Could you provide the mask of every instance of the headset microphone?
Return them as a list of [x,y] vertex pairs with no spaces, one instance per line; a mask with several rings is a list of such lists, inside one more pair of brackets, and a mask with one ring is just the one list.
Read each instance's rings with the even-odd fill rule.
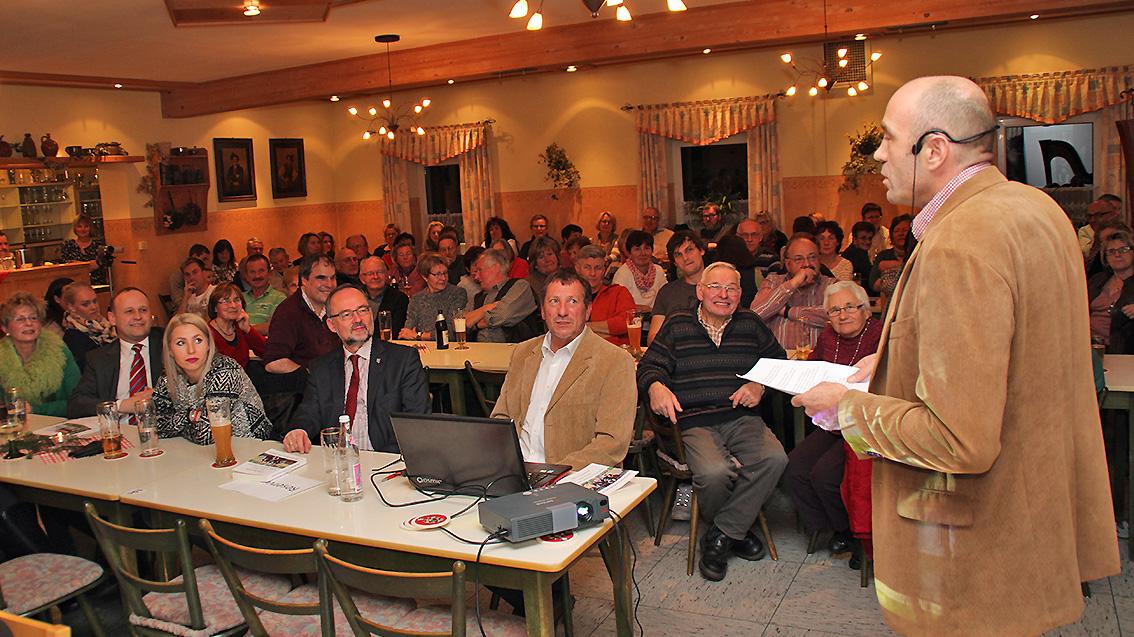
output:
[[918,139],[911,149],[912,154],[916,156],[920,153],[928,136],[934,134],[941,134],[952,143],[961,144],[966,144],[974,141],[999,129],[999,123],[990,128],[973,135],[959,139],[955,139],[946,131],[939,129],[931,129],[923,133]]

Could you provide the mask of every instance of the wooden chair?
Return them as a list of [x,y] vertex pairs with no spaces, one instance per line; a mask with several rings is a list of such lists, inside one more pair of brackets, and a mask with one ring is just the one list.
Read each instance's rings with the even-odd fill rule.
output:
[[[645,428],[645,409],[640,403],[635,413],[634,436],[630,443],[627,454],[627,458],[632,458],[636,469],[640,475],[658,475],[657,465],[655,453],[656,449],[655,434],[652,430]],[[652,507],[648,496],[643,503],[643,512],[649,534],[654,536],[654,528]]]
[[[658,447],[656,451],[659,471],[666,484],[654,541],[656,546],[660,544],[661,539],[669,523],[678,482],[692,482],[692,473],[686,461],[684,445],[677,425],[654,414],[649,408],[649,404],[642,404],[642,410],[645,415],[648,426],[655,432]],[[691,499],[690,528],[687,555],[687,575],[692,575],[696,556],[699,519],[699,508],[696,490],[694,488]],[[768,553],[772,560],[778,560],[778,554],[763,511],[758,514],[758,522],[767,545]]]
[[48,553],[34,553],[15,558],[0,564],[0,608],[7,614],[15,616],[35,617],[71,599],[75,599],[91,627],[92,632],[98,637],[103,637],[105,633],[94,609],[85,594],[105,581],[105,573],[98,564],[76,556]]
[[[336,602],[340,605],[353,632],[358,637],[373,635],[408,637],[444,636],[463,637],[467,634],[480,634],[475,617],[468,618],[465,603],[465,564],[459,561],[454,562],[451,572],[411,573],[378,570],[350,563],[329,554],[326,540],[318,540],[313,548]],[[386,597],[448,600],[449,606],[422,606],[390,625],[372,616],[357,604],[358,596],[351,591],[362,591],[369,594]],[[489,610],[481,613],[481,622],[488,637],[521,637],[527,635],[524,619]]]
[[[474,368],[471,362],[465,360],[465,371],[479,405],[484,413],[484,417],[490,417],[495,406],[500,389],[503,385],[506,374],[497,372],[488,372]],[[494,391],[490,399],[487,388],[492,387]]]
[[208,520],[201,519],[199,524],[207,545],[248,627],[249,633],[257,637],[272,635],[311,635],[317,632],[324,637],[332,637],[335,628],[330,609],[330,597],[325,578],[318,574],[315,585],[307,584],[286,592],[282,597],[270,599],[248,592],[237,572],[238,567],[248,571],[284,576],[296,580],[307,574],[318,573],[318,566],[312,549],[296,549],[276,550],[255,548],[236,543],[219,535]]
[[[179,635],[194,631],[215,635],[240,635],[247,630],[240,610],[229,591],[220,570],[213,564],[194,568],[186,523],[179,518],[172,529],[137,529],[114,524],[100,517],[90,502],[84,505],[88,520],[102,551],[118,581],[125,604],[132,633],[139,635],[162,636]],[[173,557],[182,574],[168,582],[143,578],[135,566],[127,565],[119,552],[122,548]],[[259,596],[283,596],[291,589],[290,583],[282,578],[241,573],[244,586]]]
[[71,630],[68,626],[52,624],[12,614],[4,611],[0,611],[0,624],[7,628],[11,637],[71,637]]

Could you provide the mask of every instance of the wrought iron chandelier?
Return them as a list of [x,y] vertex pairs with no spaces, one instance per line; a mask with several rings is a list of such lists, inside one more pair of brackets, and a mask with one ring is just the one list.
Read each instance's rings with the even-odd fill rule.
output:
[[[615,16],[618,21],[628,22],[634,19],[632,15],[626,0],[582,0],[587,9],[591,12],[592,17],[597,18],[600,10],[604,6],[615,7]],[[540,30],[543,25],[543,8],[544,0],[540,0],[537,10],[530,15],[526,26],[527,30],[534,31]],[[529,11],[529,0],[517,0],[509,13],[510,18],[517,19],[528,17]],[[672,12],[685,11],[687,8],[683,0],[666,0],[668,10]]]
[[827,5],[824,1],[823,6],[824,30],[822,59],[796,58],[790,51],[780,54],[781,61],[790,66],[792,75],[791,83],[782,93],[790,97],[796,95],[802,86],[807,86],[808,96],[815,97],[822,91],[829,94],[836,86],[845,87],[847,95],[853,97],[869,89],[868,79],[873,64],[883,56],[879,50],[867,55],[865,44],[858,45],[868,39],[865,33],[855,34],[853,41],[830,41],[828,37]]
[[400,36],[395,34],[375,35],[375,41],[386,45],[388,77],[388,88],[387,95],[381,101],[382,110],[370,104],[364,112],[352,104],[347,110],[350,115],[367,122],[367,127],[362,136],[365,141],[376,135],[382,136],[387,140],[395,140],[398,131],[408,130],[418,135],[425,135],[425,129],[419,124],[417,116],[430,106],[431,100],[425,96],[411,107],[403,105],[395,105],[392,100],[392,67],[390,59],[390,44],[400,41]]

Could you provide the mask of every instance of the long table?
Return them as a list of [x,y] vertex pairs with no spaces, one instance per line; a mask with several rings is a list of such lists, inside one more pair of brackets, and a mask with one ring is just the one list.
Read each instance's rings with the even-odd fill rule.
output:
[[393,341],[399,344],[417,348],[421,357],[423,366],[428,367],[431,382],[447,385],[449,391],[454,413],[465,416],[465,394],[464,390],[465,376],[465,362],[469,361],[478,370],[503,373],[507,372],[515,345],[510,343],[468,343],[468,349],[458,350],[453,342],[447,350],[437,350],[435,342],[413,341]]
[[[1128,474],[1127,497],[1127,516],[1134,514],[1134,355],[1105,355],[1104,362],[1106,393],[1100,406],[1107,409],[1125,410],[1128,415],[1128,426],[1130,434],[1128,447],[1127,470]],[[1129,556],[1134,560],[1134,533],[1129,538]]]
[[[231,469],[212,469],[213,446],[198,446],[182,439],[165,439],[160,442],[165,454],[154,459],[140,458],[134,448],[126,458],[110,461],[95,456],[48,466],[37,459],[0,462],[0,480],[17,488],[32,501],[74,509],[90,498],[102,502],[123,522],[137,509],[153,512],[156,522],[168,524],[174,517],[207,518],[244,530],[247,540],[284,540],[307,545],[316,537],[333,541],[337,553],[375,567],[406,570],[448,570],[453,560],[466,561],[471,573],[479,571],[482,583],[520,589],[524,593],[529,635],[553,636],[554,628],[550,587],[590,548],[598,544],[612,579],[619,635],[631,635],[632,612],[630,566],[626,553],[629,538],[623,526],[610,522],[577,532],[569,542],[549,543],[537,540],[518,544],[488,545],[476,563],[477,545],[464,544],[439,531],[408,531],[399,526],[402,521],[427,512],[455,513],[473,502],[471,497],[457,496],[442,501],[400,508],[385,507],[368,478],[371,471],[397,458],[392,454],[362,452],[365,498],[350,504],[328,495],[322,486],[274,504],[218,487],[231,478]],[[624,518],[656,488],[655,480],[638,477],[610,498],[611,509]],[[423,499],[403,477],[377,482],[385,498],[393,504]],[[449,531],[478,543],[486,537],[474,507],[450,523]],[[234,438],[234,450],[238,459],[246,459],[266,449],[281,447],[277,442]],[[316,453],[300,471],[301,475],[324,479],[321,459]],[[33,429],[62,420],[33,416]],[[124,434],[136,441],[133,430]]]

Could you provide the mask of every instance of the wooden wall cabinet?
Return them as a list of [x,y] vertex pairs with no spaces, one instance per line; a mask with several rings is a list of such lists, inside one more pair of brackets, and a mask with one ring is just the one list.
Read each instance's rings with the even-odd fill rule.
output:
[[154,194],[155,226],[159,235],[182,231],[198,231],[207,229],[207,207],[210,184],[210,168],[208,154],[202,149],[197,150],[202,154],[164,156],[154,175]]

